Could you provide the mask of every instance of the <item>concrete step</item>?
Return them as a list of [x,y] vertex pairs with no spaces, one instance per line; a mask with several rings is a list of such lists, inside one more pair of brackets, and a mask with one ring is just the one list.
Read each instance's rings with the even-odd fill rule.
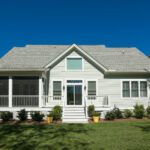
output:
[[64,113],[64,116],[71,116],[69,117],[74,116],[85,116],[85,114],[84,113],[80,113],[76,114],[77,113],[70,113],[72,114],[68,113]]
[[73,118],[71,119],[67,118],[63,118],[63,123],[88,123],[88,119],[84,118]]
[[82,115],[64,115],[63,119],[64,118],[73,119],[73,118],[78,119],[84,119],[85,117],[85,115],[80,116]]

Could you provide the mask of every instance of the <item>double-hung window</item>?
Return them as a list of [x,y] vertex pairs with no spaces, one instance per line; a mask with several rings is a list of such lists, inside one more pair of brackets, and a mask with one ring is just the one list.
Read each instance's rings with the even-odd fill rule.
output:
[[128,81],[123,81],[123,97],[130,97],[130,82]]
[[96,81],[88,81],[88,99],[95,100],[96,98],[96,91],[97,93],[96,88]]
[[134,97],[139,97],[139,92],[138,81],[132,81],[131,84],[131,96]]
[[135,98],[142,97],[146,97],[148,96],[147,81],[134,81],[130,80],[128,81],[123,81],[122,84],[122,97],[125,98],[131,98],[129,97]]
[[60,81],[53,81],[53,100],[61,100],[62,92],[62,82]]
[[83,69],[82,58],[78,57],[80,58],[77,57],[76,59],[75,57],[71,58],[69,58],[71,57],[67,58],[67,70],[77,71],[78,70],[82,70]]
[[147,82],[145,81],[141,81],[140,84],[140,96],[143,97],[147,97]]

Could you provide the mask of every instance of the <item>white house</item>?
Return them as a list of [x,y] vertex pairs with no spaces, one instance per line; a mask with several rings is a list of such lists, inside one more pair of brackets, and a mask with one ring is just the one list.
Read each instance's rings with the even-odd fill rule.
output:
[[14,118],[18,111],[24,108],[28,111],[39,111],[46,113],[51,110],[56,105],[61,105],[63,109],[63,117],[62,115],[63,122],[86,122],[88,117],[87,114],[87,107],[92,104],[95,105],[96,110],[102,112],[103,116],[107,111],[112,109],[115,106],[121,109],[133,109],[133,107],[136,103],[143,104],[146,108],[150,102],[149,98],[150,96],[150,59],[136,48],[109,48],[102,45],[78,45],[75,44],[71,45],[28,45],[24,47],[15,47],[11,50],[3,57],[0,60],[0,111],[10,111],[14,112]]

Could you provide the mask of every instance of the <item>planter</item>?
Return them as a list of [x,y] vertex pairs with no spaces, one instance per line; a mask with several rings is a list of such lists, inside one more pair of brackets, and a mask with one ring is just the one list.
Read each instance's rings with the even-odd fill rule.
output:
[[100,119],[100,117],[98,116],[93,116],[93,122],[95,123],[99,123]]
[[47,120],[48,124],[52,123],[53,121],[53,117],[47,117]]

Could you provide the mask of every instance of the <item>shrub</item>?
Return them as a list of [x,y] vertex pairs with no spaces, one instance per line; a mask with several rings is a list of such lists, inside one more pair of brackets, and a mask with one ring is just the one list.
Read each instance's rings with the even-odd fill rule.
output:
[[31,114],[32,120],[37,121],[39,122],[43,120],[44,114],[42,114],[39,112],[34,112]]
[[144,111],[145,113],[144,108],[144,107],[145,106],[141,105],[136,104],[134,107],[134,114],[135,118],[140,119],[142,119],[144,116]]
[[18,112],[18,116],[16,117],[18,117],[20,121],[24,121],[27,120],[27,111],[26,113],[25,109],[23,109]]
[[53,108],[53,119],[56,120],[60,120],[62,116],[62,110],[61,106],[57,105]]
[[9,111],[5,112],[1,112],[1,118],[3,121],[7,121],[12,120],[13,116],[12,112],[7,112]]
[[95,110],[95,106],[93,105],[89,105],[88,108],[88,116],[91,117],[92,117],[93,114]]
[[148,106],[146,110],[148,118],[150,118],[150,106]]
[[105,118],[107,120],[114,120],[115,118],[115,116],[114,111],[110,111],[106,113]]
[[113,110],[116,120],[117,119],[123,118],[122,111],[121,113],[120,109],[115,107]]
[[132,117],[132,113],[133,114],[131,110],[127,109],[125,110],[124,111],[124,116],[125,118],[129,118]]
[[94,111],[92,115],[92,116],[96,117],[100,117],[101,113],[99,112]]

